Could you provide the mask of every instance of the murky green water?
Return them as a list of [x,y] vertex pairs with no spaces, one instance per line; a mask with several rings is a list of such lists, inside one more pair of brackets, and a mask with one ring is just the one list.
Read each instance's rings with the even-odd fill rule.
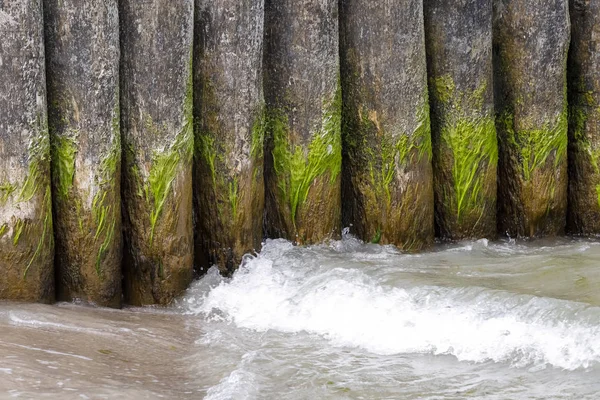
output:
[[134,309],[115,311],[65,304],[50,306],[0,303],[0,398],[92,398],[325,399],[592,399],[600,398],[600,242],[567,239],[532,243],[501,242],[490,244],[485,241],[438,247],[423,255],[403,255],[391,248],[363,244],[348,238],[324,247],[296,248],[284,241],[269,241],[259,257],[250,258],[231,280],[222,280],[214,270],[193,286],[178,304],[168,309]]

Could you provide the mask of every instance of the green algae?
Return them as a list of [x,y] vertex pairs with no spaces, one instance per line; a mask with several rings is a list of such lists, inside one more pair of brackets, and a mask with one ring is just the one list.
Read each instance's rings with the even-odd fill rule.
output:
[[[28,173],[18,192],[15,200],[15,204],[31,201],[41,187],[45,187],[45,194],[43,200],[43,225],[40,237],[34,253],[25,268],[23,274],[23,279],[26,279],[27,273],[33,263],[41,254],[43,250],[43,245],[48,237],[53,241],[52,230],[52,210],[51,191],[47,173],[48,171],[50,152],[50,144],[46,117],[42,115],[38,115],[32,129],[35,133],[30,139],[30,143],[28,149]],[[12,240],[13,246],[18,246],[23,235],[30,232],[32,228],[38,227],[29,220],[25,220],[17,218],[12,229],[13,235]],[[15,185],[3,185],[3,192],[5,201],[18,189]],[[4,236],[8,231],[9,225],[6,223],[0,227],[0,236]]]
[[373,244],[379,244],[381,240],[382,234],[382,232],[380,228],[378,228],[376,232],[374,237],[372,238],[370,242]]
[[481,115],[485,108],[485,95],[488,90],[486,79],[472,91],[458,91],[451,75],[447,74],[439,77],[430,79],[433,97],[436,102],[439,116],[439,141],[449,152],[452,159],[452,176],[453,196],[445,191],[445,202],[455,210],[457,221],[460,222],[462,217],[469,214],[473,211],[478,211],[481,215],[484,211],[487,200],[484,186],[488,177],[486,170],[497,167],[498,159],[498,149],[495,119],[490,112],[489,116]]
[[94,197],[92,203],[92,214],[96,227],[96,231],[94,235],[94,240],[98,240],[104,233],[104,238],[100,245],[96,258],[95,267],[97,275],[101,276],[100,264],[105,253],[110,249],[110,245],[114,238],[117,225],[117,217],[119,204],[110,204],[115,201],[110,195],[114,190],[113,180],[117,178],[117,174],[121,161],[121,147],[120,134],[114,135],[114,143],[112,148],[108,155],[101,161],[99,172],[97,176],[97,183],[99,190]]
[[237,214],[239,201],[239,184],[237,178],[233,178],[229,183],[229,190],[228,194],[229,202],[231,207],[232,215],[234,222],[237,218]]
[[13,244],[14,246],[18,246],[19,240],[23,232],[25,226],[25,222],[21,219],[18,219],[14,227]]
[[487,81],[485,81],[477,87],[471,94],[469,97],[469,102],[473,105],[474,109],[480,110],[484,108],[485,104],[485,95],[488,89],[487,85]]
[[[117,225],[117,215],[116,207],[120,207],[120,204],[109,204],[115,201],[113,194],[115,190],[115,179],[118,179],[118,171],[120,166],[121,158],[120,113],[119,94],[118,89],[115,93],[110,128],[112,143],[108,153],[102,158],[94,180],[94,186],[92,190],[96,192],[92,200],[91,209],[91,218],[95,231],[92,237],[94,241],[102,240],[96,256],[95,267],[97,275],[101,276],[101,261],[105,253],[109,250]],[[76,156],[80,146],[77,141],[78,131],[71,130],[68,135],[51,135],[52,175],[54,184],[53,189],[59,201],[63,199],[66,208],[75,208],[77,223],[81,237],[86,236],[84,224],[90,218],[88,212],[84,209],[81,190],[71,191],[76,170]],[[69,124],[67,119],[62,123]]]
[[[600,148],[593,148],[591,142],[586,134],[587,114],[585,110],[586,106],[580,106],[572,105],[570,108],[570,118],[571,130],[574,142],[580,149],[588,155],[590,163],[592,166],[596,175],[600,175]],[[600,206],[600,182],[595,187],[598,205]],[[593,98],[591,99],[586,95],[585,99],[588,106],[593,106],[594,104]],[[594,109],[596,113],[600,114],[600,109]]]
[[42,233],[39,240],[34,253],[28,264],[25,269],[23,275],[23,279],[26,279],[27,274],[34,261],[40,256],[45,242],[47,237],[49,238],[52,243],[53,237],[52,232],[53,228],[52,215],[52,199],[50,186],[48,184],[44,197],[44,206],[45,212]]
[[[431,125],[430,116],[430,106],[427,91],[423,97],[423,104],[417,111],[417,125],[411,135],[402,135],[401,140],[396,146],[399,153],[399,165],[401,165],[414,162],[413,158],[415,149],[418,163],[424,158],[431,162],[432,156]],[[408,158],[410,155],[410,161]]]
[[593,150],[591,143],[586,134],[587,115],[583,107],[571,106],[570,109],[570,119],[572,132],[574,141],[589,155],[591,163],[596,174],[600,174],[600,149]]
[[[391,202],[391,197],[390,186],[395,174],[396,158],[397,149],[401,146],[394,145],[387,135],[383,135],[379,148],[381,163],[378,169],[375,161],[377,157],[375,149],[369,147],[365,147],[365,151],[368,156],[368,164],[370,181],[376,192],[379,198],[384,195],[387,200],[387,205],[389,206]],[[402,145],[399,140],[398,144]]]
[[324,104],[324,109],[321,126],[321,130],[315,133],[312,140],[306,148],[289,142],[289,125],[286,114],[280,110],[271,110],[268,120],[270,134],[273,141],[272,155],[275,172],[282,197],[290,207],[292,224],[296,227],[296,215],[299,207],[303,205],[307,199],[309,190],[315,180],[328,173],[330,184],[334,183],[341,171],[341,88],[338,82],[338,87],[330,100]]
[[10,183],[2,183],[4,184],[0,184],[0,204],[3,204],[7,202],[10,197],[16,190],[16,186]]
[[134,149],[134,145],[126,141],[123,141],[122,144],[123,164],[128,176],[131,183],[134,187],[136,195],[139,197],[144,197],[144,186],[140,183],[142,180],[140,168],[136,162],[136,153]]
[[96,230],[93,239],[95,241],[99,240],[102,235],[104,236],[97,253],[95,264],[96,272],[98,276],[102,276],[102,272],[100,267],[103,256],[109,249],[115,234],[116,222],[116,205],[108,204],[107,195],[109,190],[101,190],[94,197],[92,204],[92,217],[96,226]]
[[430,85],[433,89],[436,95],[436,99],[445,104],[449,103],[451,99],[452,100],[455,89],[455,84],[453,78],[448,74],[433,78],[430,79]]
[[53,135],[51,139],[52,170],[56,193],[62,198],[65,198],[68,194],[72,186],[75,173],[75,158],[78,151],[77,147],[77,143],[74,137]]
[[150,223],[151,227],[150,236],[150,243],[152,246],[156,224],[162,212],[164,205],[171,190],[172,184],[176,177],[180,164],[182,160],[189,160],[191,136],[186,127],[183,132],[179,134],[170,149],[163,153],[155,153],[152,165],[150,169],[147,185],[145,189],[146,197],[147,201],[152,204],[150,215]]
[[217,183],[216,176],[216,161],[217,153],[215,149],[215,139],[213,135],[208,134],[204,133],[205,134],[198,133],[196,136],[196,145],[198,154],[200,155],[208,167],[210,172],[214,189],[216,190]]
[[[432,156],[429,104],[427,96],[424,96],[423,105],[416,111],[417,124],[412,134],[402,133],[395,139],[384,132],[380,132],[381,136],[379,147],[373,148],[365,143],[363,151],[367,154],[370,182],[379,200],[385,197],[387,206],[391,206],[391,196],[390,187],[396,173],[397,168],[418,162],[425,158],[430,161]],[[365,133],[373,129],[377,129],[374,122],[363,117],[369,113],[366,109],[362,111],[363,118],[361,130]],[[375,162],[380,157],[381,163]]]
[[45,182],[44,176],[45,164],[47,163],[50,152],[50,145],[47,124],[42,124],[38,117],[38,122],[40,129],[39,134],[33,137],[29,149],[29,161],[28,174],[22,186],[18,196],[18,202],[27,202],[31,200],[37,192],[40,182]]
[[114,238],[116,229],[116,220],[117,219],[113,218],[103,241],[100,245],[97,255],[96,260],[95,266],[97,275],[101,277],[102,271],[100,267],[102,258],[109,249],[112,242]]
[[251,145],[250,154],[252,158],[257,159],[263,159],[264,144],[264,140],[267,128],[267,119],[266,110],[264,104],[259,106],[259,110],[255,118],[252,126],[251,137]]
[[156,224],[161,215],[168,196],[171,192],[172,184],[176,177],[182,162],[185,164],[191,161],[193,156],[194,144],[193,103],[192,72],[190,69],[183,108],[184,122],[182,130],[178,133],[173,143],[167,151],[154,153],[152,165],[149,172],[148,182],[144,189],[146,196],[146,200],[152,205],[150,213],[150,245],[152,246]]
[[462,215],[478,208],[482,213],[486,199],[482,192],[486,178],[486,174],[481,172],[482,165],[487,163],[487,168],[496,168],[498,160],[498,149],[494,117],[490,117],[473,120],[461,119],[452,124],[444,125],[441,130],[441,139],[451,152],[453,160],[452,175],[453,179],[455,196],[452,200],[455,204],[457,219],[460,221]]
[[524,181],[529,181],[536,170],[546,164],[547,159],[554,154],[554,161],[553,166],[556,168],[566,159],[567,155],[568,135],[567,137],[568,125],[567,109],[565,104],[564,110],[552,124],[546,124],[542,127],[538,129],[529,129],[516,132],[514,126],[514,116],[510,113],[506,112],[498,118],[501,126],[502,126],[506,136],[505,140],[512,145],[514,151],[518,152],[521,165],[521,170]]

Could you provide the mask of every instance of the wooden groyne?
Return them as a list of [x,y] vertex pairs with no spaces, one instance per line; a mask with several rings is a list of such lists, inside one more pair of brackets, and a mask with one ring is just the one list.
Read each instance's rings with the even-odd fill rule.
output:
[[186,289],[192,278],[216,264],[224,275],[233,273],[248,253],[258,252],[264,238],[284,238],[303,246],[340,238],[342,226],[366,242],[392,244],[404,251],[423,251],[435,240],[553,236],[563,234],[600,235],[600,202],[598,73],[600,50],[595,33],[600,22],[600,7],[594,2],[558,0],[373,1],[365,0],[174,0],[97,0],[0,0],[0,270],[0,298],[29,301],[79,300],[105,306],[167,304]]
[[267,121],[265,163],[265,183],[266,195],[265,224],[266,234],[271,237],[282,237],[300,244],[311,244],[338,237],[341,229],[341,94],[339,64],[339,28],[337,0],[265,0],[265,35],[264,68]]

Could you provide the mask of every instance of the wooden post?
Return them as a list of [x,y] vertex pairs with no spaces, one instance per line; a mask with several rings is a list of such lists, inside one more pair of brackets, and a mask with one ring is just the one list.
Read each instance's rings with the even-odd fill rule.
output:
[[488,238],[496,238],[496,205],[498,148],[494,115],[492,52],[492,0],[469,0],[463,1],[425,0],[425,26],[432,127],[436,228],[441,238],[454,240]]
[[212,265],[217,264],[223,273],[231,273],[239,265],[244,254],[261,250],[264,201],[263,144],[265,121],[262,69],[264,6],[263,0],[220,0],[197,0],[196,7],[194,64],[196,133],[195,194],[195,209],[197,214],[196,249],[196,263],[199,270],[203,270]]
[[567,0],[494,0],[494,40],[495,96],[497,115],[496,125],[499,139],[498,192],[498,224],[500,233],[515,237],[519,236],[534,237],[560,234],[564,232],[566,221],[567,195],[567,130],[566,67],[570,33],[570,26]]
[[600,38],[596,35],[600,28],[600,3],[596,1],[580,1],[570,0],[571,35],[572,34],[568,66],[568,75],[570,116],[569,125],[569,190],[567,228],[570,233],[588,235],[600,235]]
[[51,143],[55,234],[56,240],[57,296],[59,300],[69,301],[79,299],[103,306],[119,307],[121,303],[121,259],[122,253],[120,184],[121,146],[119,111],[119,25],[117,0],[97,0],[83,4],[74,0],[44,0],[49,125]]
[[342,64],[344,171],[343,186],[344,226],[350,226],[353,233],[363,240],[383,244],[393,244],[406,251],[416,251],[432,243],[434,234],[432,158],[422,0],[387,2],[377,2],[366,0],[341,0],[341,58]]
[[131,304],[166,304],[186,289],[193,276],[192,178],[193,134],[192,105],[192,76],[193,0],[120,0],[121,36],[121,97],[123,149],[123,190],[125,239],[124,284],[125,300]]
[[300,244],[316,243],[332,238],[339,237],[341,228],[341,100],[338,39],[338,0],[265,0],[265,52],[264,61],[265,91],[268,125],[265,157],[266,213],[266,229],[269,237],[282,237]]
[[54,301],[54,274],[53,261],[54,249],[50,179],[50,148],[47,124],[45,67],[42,6],[41,0],[9,0],[0,3],[0,253],[0,299],[48,302]]

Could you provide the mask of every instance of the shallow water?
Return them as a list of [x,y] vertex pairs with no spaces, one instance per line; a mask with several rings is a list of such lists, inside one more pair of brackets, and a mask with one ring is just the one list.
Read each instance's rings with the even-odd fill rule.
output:
[[404,255],[390,247],[365,244],[349,237],[326,246],[299,248],[281,240],[268,241],[260,255],[248,258],[232,279],[222,279],[214,269],[193,285],[177,304],[167,309],[151,308],[114,311],[68,304],[53,306],[0,303],[0,398],[95,398],[332,399],[595,399],[600,398],[600,242],[566,239],[528,243],[482,241],[440,246],[422,255]]

